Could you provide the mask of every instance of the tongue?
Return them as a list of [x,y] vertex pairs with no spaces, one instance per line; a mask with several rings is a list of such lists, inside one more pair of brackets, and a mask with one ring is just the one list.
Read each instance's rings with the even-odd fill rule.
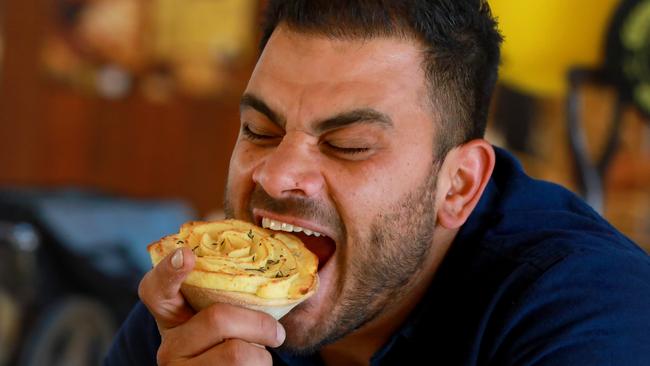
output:
[[304,243],[306,247],[318,257],[319,263],[319,270],[322,268],[332,255],[336,248],[333,240],[329,238],[324,236],[318,237],[313,236],[309,236],[301,232],[294,232],[293,234],[299,238]]

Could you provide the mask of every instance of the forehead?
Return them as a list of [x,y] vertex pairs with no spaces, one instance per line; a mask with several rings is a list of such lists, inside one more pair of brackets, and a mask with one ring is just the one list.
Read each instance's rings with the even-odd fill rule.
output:
[[273,108],[290,117],[326,117],[323,113],[361,107],[374,107],[390,114],[399,106],[409,105],[423,107],[427,104],[428,96],[422,64],[422,50],[416,41],[394,38],[377,38],[366,40],[333,39],[322,36],[291,31],[284,26],[279,26],[271,36],[255,68],[246,91],[260,97]]

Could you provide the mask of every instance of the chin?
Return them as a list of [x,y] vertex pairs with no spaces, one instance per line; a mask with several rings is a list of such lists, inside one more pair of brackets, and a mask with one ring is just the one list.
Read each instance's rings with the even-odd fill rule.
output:
[[280,321],[285,328],[287,336],[285,341],[280,349],[294,354],[308,354],[313,353],[321,347],[323,340],[327,337],[328,329],[329,317],[322,315],[317,306],[308,302],[302,304],[284,317]]

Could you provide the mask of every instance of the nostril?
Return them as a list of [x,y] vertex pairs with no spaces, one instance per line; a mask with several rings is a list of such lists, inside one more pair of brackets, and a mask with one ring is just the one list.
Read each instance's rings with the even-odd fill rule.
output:
[[275,167],[266,163],[258,167],[253,174],[253,181],[258,185],[272,197],[275,198],[282,198],[287,190],[294,189],[295,182],[287,171],[281,167]]
[[325,180],[323,176],[321,171],[317,169],[310,169],[312,170],[305,171],[299,176],[294,181],[295,185],[294,189],[298,189],[304,192],[305,196],[314,196],[321,192],[324,186]]
[[283,198],[289,195],[298,195],[308,197],[316,196],[322,190],[324,183],[324,179],[319,171],[308,168],[280,166],[276,168],[266,164],[255,171],[253,175],[253,181],[260,186],[271,196],[275,198]]

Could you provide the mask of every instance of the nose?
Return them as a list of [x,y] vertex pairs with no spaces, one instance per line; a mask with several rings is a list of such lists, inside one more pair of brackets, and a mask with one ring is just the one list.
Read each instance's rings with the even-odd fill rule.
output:
[[277,199],[288,198],[292,196],[314,197],[320,193],[324,186],[324,180],[316,153],[310,145],[298,136],[291,136],[287,134],[276,148],[272,150],[255,170],[253,174],[253,180],[263,188],[268,194]]

